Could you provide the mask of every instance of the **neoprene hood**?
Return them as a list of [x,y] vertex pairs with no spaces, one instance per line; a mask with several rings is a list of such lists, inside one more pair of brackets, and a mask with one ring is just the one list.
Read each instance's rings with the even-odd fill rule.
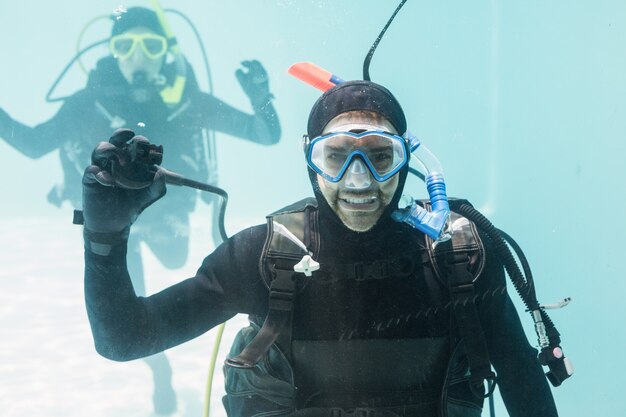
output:
[[115,36],[135,27],[145,27],[157,34],[164,36],[166,35],[155,12],[149,9],[141,7],[135,7],[127,9],[127,11],[118,16],[114,17],[114,23],[112,29],[111,36]]
[[379,114],[391,122],[400,136],[406,132],[407,125],[405,116],[402,108],[397,100],[387,88],[370,81],[356,80],[344,82],[328,90],[316,101],[311,110],[308,121],[307,132],[310,139],[321,135],[326,124],[339,114],[351,111],[370,111]]

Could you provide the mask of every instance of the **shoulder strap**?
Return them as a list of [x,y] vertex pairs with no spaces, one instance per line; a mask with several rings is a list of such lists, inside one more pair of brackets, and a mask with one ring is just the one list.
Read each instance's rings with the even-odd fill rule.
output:
[[[225,362],[226,365],[238,368],[253,368],[268,352],[272,344],[283,339],[286,331],[291,339],[291,325],[293,309],[293,299],[295,292],[295,288],[294,271],[277,267],[275,270],[275,277],[272,281],[270,288],[269,303],[269,309],[268,314],[261,328],[249,345],[245,347],[239,355],[233,358],[227,358]],[[279,343],[286,357],[290,358],[290,344],[284,345]]]
[[[486,342],[475,303],[476,298],[474,284],[484,269],[485,259],[484,247],[474,223],[454,211],[454,207],[465,200],[452,200],[450,217],[452,237],[449,241],[440,243],[434,246],[431,238],[425,235],[426,243],[434,272],[448,287],[452,309],[468,360],[470,373],[470,388],[476,397],[483,397],[491,395],[495,386],[496,374],[492,371]],[[483,390],[484,381],[488,381],[487,393]],[[427,201],[423,204],[430,210],[430,205]]]
[[[481,274],[485,265],[485,258],[484,247],[475,224],[454,211],[454,206],[458,207],[459,203],[465,203],[470,204],[466,200],[454,199],[450,199],[450,221],[453,232],[452,238],[449,241],[440,243],[434,246],[433,241],[430,237],[426,235],[426,244],[433,268],[440,280],[444,274],[441,268],[441,264],[448,254],[455,253],[465,253],[470,259],[470,270],[475,281]],[[424,207],[431,211],[430,201],[426,200],[423,203]]]
[[319,239],[317,223],[317,201],[312,198],[307,198],[267,216],[267,236],[259,262],[259,271],[268,289],[273,279],[272,270],[272,263],[278,259],[295,261],[294,264],[301,260],[303,256],[308,254],[316,258],[319,252]]
[[277,343],[287,358],[290,358],[294,298],[298,288],[304,284],[300,280],[301,274],[294,272],[294,266],[306,255],[318,256],[319,248],[319,238],[317,234],[317,207],[314,199],[306,199],[272,214],[267,217],[268,222],[267,237],[260,260],[259,270],[269,290],[269,305],[268,313],[259,332],[237,357],[226,359],[225,365],[241,368],[252,368],[266,355],[272,344]]

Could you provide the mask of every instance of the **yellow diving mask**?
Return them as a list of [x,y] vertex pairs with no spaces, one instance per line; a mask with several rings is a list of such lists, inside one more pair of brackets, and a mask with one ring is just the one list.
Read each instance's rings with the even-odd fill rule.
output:
[[165,55],[168,49],[167,39],[163,36],[151,33],[142,33],[138,34],[132,33],[125,33],[111,37],[109,45],[112,54],[117,58],[122,60],[129,59],[133,54],[139,44],[145,56],[151,59],[158,59]]

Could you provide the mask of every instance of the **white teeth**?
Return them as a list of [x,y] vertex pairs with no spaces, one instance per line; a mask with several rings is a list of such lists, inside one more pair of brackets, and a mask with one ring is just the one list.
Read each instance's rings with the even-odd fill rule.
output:
[[368,198],[344,198],[344,202],[345,201],[350,204],[366,204],[371,203],[375,201],[375,197],[370,197]]

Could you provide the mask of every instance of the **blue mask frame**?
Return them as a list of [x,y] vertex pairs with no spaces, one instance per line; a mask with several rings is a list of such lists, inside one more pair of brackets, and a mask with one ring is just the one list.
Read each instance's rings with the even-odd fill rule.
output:
[[[406,139],[400,136],[381,131],[366,131],[361,133],[347,132],[335,132],[317,137],[311,140],[307,143],[306,154],[306,158],[308,166],[325,179],[334,183],[341,181],[352,161],[357,157],[363,161],[374,178],[379,182],[385,182],[407,165],[410,159],[410,153]],[[312,151],[316,143],[340,135],[344,135],[352,137],[356,139],[371,135],[377,135],[399,142],[403,150],[402,161],[393,169],[389,172],[382,175],[378,173],[366,153],[359,149],[353,150],[346,158],[344,163],[336,176],[332,176],[321,169],[312,161]]]

